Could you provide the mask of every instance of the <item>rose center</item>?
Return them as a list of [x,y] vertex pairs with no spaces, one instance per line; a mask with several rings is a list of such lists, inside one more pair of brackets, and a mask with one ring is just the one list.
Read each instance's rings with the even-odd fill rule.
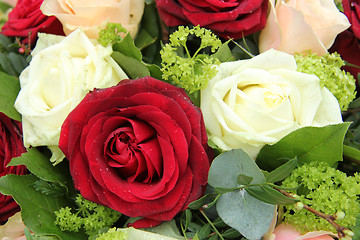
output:
[[111,133],[105,143],[105,156],[107,160],[109,166],[117,170],[120,176],[130,182],[136,181],[139,182],[150,182],[160,178],[160,171],[154,171],[152,166],[149,164],[149,160],[144,152],[143,146],[147,142],[152,140],[153,137],[151,133],[144,139],[138,139],[139,136],[135,134],[132,126],[126,126],[117,129]]

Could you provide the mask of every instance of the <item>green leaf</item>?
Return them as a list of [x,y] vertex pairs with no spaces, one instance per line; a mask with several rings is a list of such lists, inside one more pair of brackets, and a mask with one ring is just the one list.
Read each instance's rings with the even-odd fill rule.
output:
[[210,56],[218,58],[220,62],[226,62],[235,60],[234,56],[232,54],[230,49],[228,45],[229,41],[228,41],[224,43],[223,43],[217,51],[217,52]]
[[113,51],[119,52],[124,55],[130,57],[134,58],[139,61],[142,61],[142,56],[141,52],[135,45],[133,40],[129,34],[128,33],[120,43],[115,43],[113,46]]
[[276,190],[268,186],[256,186],[252,187],[247,187],[246,190],[251,196],[257,199],[266,203],[277,205],[280,205],[293,204],[299,201],[285,196],[283,194]]
[[346,145],[344,145],[343,148],[343,155],[347,157],[355,160],[360,161],[360,150],[357,149],[353,147]]
[[208,222],[206,225],[205,223],[197,233],[196,233],[200,239],[207,239],[207,236],[210,235],[211,231],[211,226]]
[[162,80],[162,73],[159,66],[154,64],[150,64],[152,65],[146,65],[150,73],[150,76],[159,80]]
[[254,178],[243,174],[239,174],[237,181],[238,184],[243,185],[249,185],[252,181],[253,179]]
[[238,231],[232,228],[231,228],[229,229],[228,229],[223,233],[222,234],[223,237],[226,238],[235,239],[233,238],[239,239],[239,238],[241,235]]
[[66,194],[66,189],[59,184],[57,183],[48,182],[41,180],[39,180],[35,182],[33,186],[36,191],[40,191],[42,193],[46,195],[63,196],[67,195]]
[[55,166],[50,163],[49,158],[43,154],[35,148],[29,148],[25,154],[24,152],[21,156],[12,159],[8,166],[25,165],[34,175],[43,180],[50,182],[54,182],[66,187],[72,187],[72,179],[68,171],[67,165],[64,162]]
[[155,4],[149,4],[145,6],[144,12],[142,18],[137,36],[135,38],[135,44],[140,50],[143,49],[152,44],[157,40],[159,40],[161,36],[161,26],[158,15],[157,9]]
[[297,157],[300,164],[308,163],[314,161],[321,161],[326,162],[331,166],[337,162],[342,161],[343,147],[343,140],[350,123],[349,122],[321,127],[304,127],[292,132],[273,145],[266,145],[261,149],[256,161],[261,168],[267,170],[272,170],[280,166],[282,164],[276,159],[283,158],[292,158]]
[[241,149],[235,149],[230,151],[222,153],[215,158],[212,163],[209,171],[208,180],[208,184],[216,188],[233,189],[241,187],[242,185],[238,183],[238,178],[239,174],[246,175],[253,178],[252,184],[264,183],[265,178],[262,172],[258,167],[253,159]]
[[216,208],[219,215],[225,223],[235,229],[248,239],[252,240],[259,239],[266,233],[269,228],[275,213],[275,205],[268,204],[261,201],[252,197],[244,190],[240,191],[227,193],[221,196],[216,204]]
[[56,218],[54,212],[59,209],[68,205],[68,203],[64,197],[57,197],[50,195],[45,195],[37,191],[32,187],[38,179],[35,175],[30,174],[21,176],[15,175],[7,175],[0,178],[0,190],[3,195],[11,195],[20,206],[23,220],[25,225],[33,232],[37,234],[50,235],[55,235],[61,239],[72,240],[85,239],[85,235],[79,233],[65,232],[61,231],[59,227],[54,224]]
[[14,107],[14,104],[18,94],[20,90],[20,84],[18,79],[5,73],[1,72],[0,73],[0,112],[2,112],[9,117],[15,120],[20,121],[21,121],[21,116]]
[[189,204],[188,207],[190,209],[195,210],[199,209],[203,207],[209,208],[213,206],[216,202],[219,196],[220,196],[219,194],[215,196],[212,194],[207,194],[196,200],[194,201]]
[[131,79],[135,79],[147,76],[151,75],[148,69],[144,63],[135,58],[127,56],[119,52],[114,51],[111,56]]
[[278,182],[279,181],[283,180],[290,175],[291,171],[294,170],[298,163],[298,161],[297,157],[295,157],[284,164],[277,168],[271,172],[266,176],[266,181],[270,183]]

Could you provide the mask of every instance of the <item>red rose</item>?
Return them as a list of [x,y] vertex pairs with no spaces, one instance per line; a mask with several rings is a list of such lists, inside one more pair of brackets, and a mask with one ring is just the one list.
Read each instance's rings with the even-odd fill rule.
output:
[[70,172],[73,178],[75,186],[86,199],[109,207],[131,217],[144,217],[133,224],[134,227],[148,227],[157,225],[162,221],[170,220],[178,213],[186,208],[188,204],[201,196],[207,181],[207,176],[210,164],[208,154],[207,137],[201,111],[193,105],[183,90],[174,86],[150,77],[135,80],[123,80],[117,86],[91,92],[83,100],[69,115],[62,126],[59,145],[70,162]]
[[[329,50],[331,52],[336,52],[340,54],[342,59],[354,65],[360,66],[360,43],[359,39],[356,38],[351,30],[346,30],[337,36],[336,40],[332,46]],[[342,68],[344,69],[344,70],[349,72],[353,75],[355,79],[359,79],[357,77],[360,72],[360,68],[354,67],[346,66]]]
[[360,39],[360,1],[358,0],[343,0],[342,3],[344,10],[344,12],[348,19],[351,24],[351,28],[355,36],[359,39]]
[[156,0],[156,4],[161,18],[167,26],[172,26],[185,25],[189,23],[213,30],[217,34],[225,38],[231,38],[238,39],[250,34],[258,31],[265,27],[267,16],[268,0],[233,0],[229,1],[207,0]]
[[37,38],[37,32],[49,33],[59,35],[64,35],[61,23],[53,16],[46,16],[41,12],[40,7],[43,1],[44,0],[18,0],[16,5],[13,10],[9,13],[9,17],[7,22],[4,25],[1,30],[1,34],[11,37],[20,37],[24,38],[23,43],[27,44],[29,39],[29,33],[32,46],[34,44]]
[[[17,157],[27,150],[24,148],[21,131],[21,123],[13,120],[8,117],[4,114],[0,112],[0,177],[11,174],[21,175],[27,173],[26,166],[16,166],[6,167],[13,157]],[[0,223],[4,223],[10,217],[20,210],[19,206],[16,203],[11,196],[7,196],[0,193]]]

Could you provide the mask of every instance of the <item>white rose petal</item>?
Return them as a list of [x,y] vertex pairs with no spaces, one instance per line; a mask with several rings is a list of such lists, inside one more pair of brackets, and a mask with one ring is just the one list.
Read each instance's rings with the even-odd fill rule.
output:
[[116,85],[121,80],[127,78],[126,74],[123,71],[114,61],[110,56],[112,50],[110,46],[106,48],[89,40],[82,30],[77,30],[68,36],[60,38],[45,34],[41,34],[33,53],[33,57],[28,67],[21,73],[20,78],[21,89],[15,103],[15,107],[22,115],[24,143],[26,147],[33,146],[49,146],[56,147],[58,144],[61,126],[67,116],[85,96],[87,93],[95,88],[103,88]]
[[201,92],[201,108],[208,133],[212,142],[224,150],[228,150],[236,148],[243,148],[251,157],[256,157],[261,147],[267,144],[273,144],[289,133],[301,127],[308,126],[322,126],[342,122],[340,107],[335,97],[325,88],[320,88],[320,81],[318,77],[296,71],[297,67],[294,57],[289,54],[271,49],[251,59],[220,64],[218,74],[210,80],[207,88]]

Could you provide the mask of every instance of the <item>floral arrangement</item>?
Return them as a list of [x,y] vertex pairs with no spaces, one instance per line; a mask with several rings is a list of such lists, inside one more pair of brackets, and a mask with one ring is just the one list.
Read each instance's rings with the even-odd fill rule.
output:
[[226,1],[206,0],[191,1],[185,0],[66,0],[2,0],[0,4],[0,179],[0,239],[93,240],[164,239],[222,240],[229,239],[271,240],[332,239],[360,239],[360,101],[357,94],[360,78],[360,2],[355,0],[231,0]]

